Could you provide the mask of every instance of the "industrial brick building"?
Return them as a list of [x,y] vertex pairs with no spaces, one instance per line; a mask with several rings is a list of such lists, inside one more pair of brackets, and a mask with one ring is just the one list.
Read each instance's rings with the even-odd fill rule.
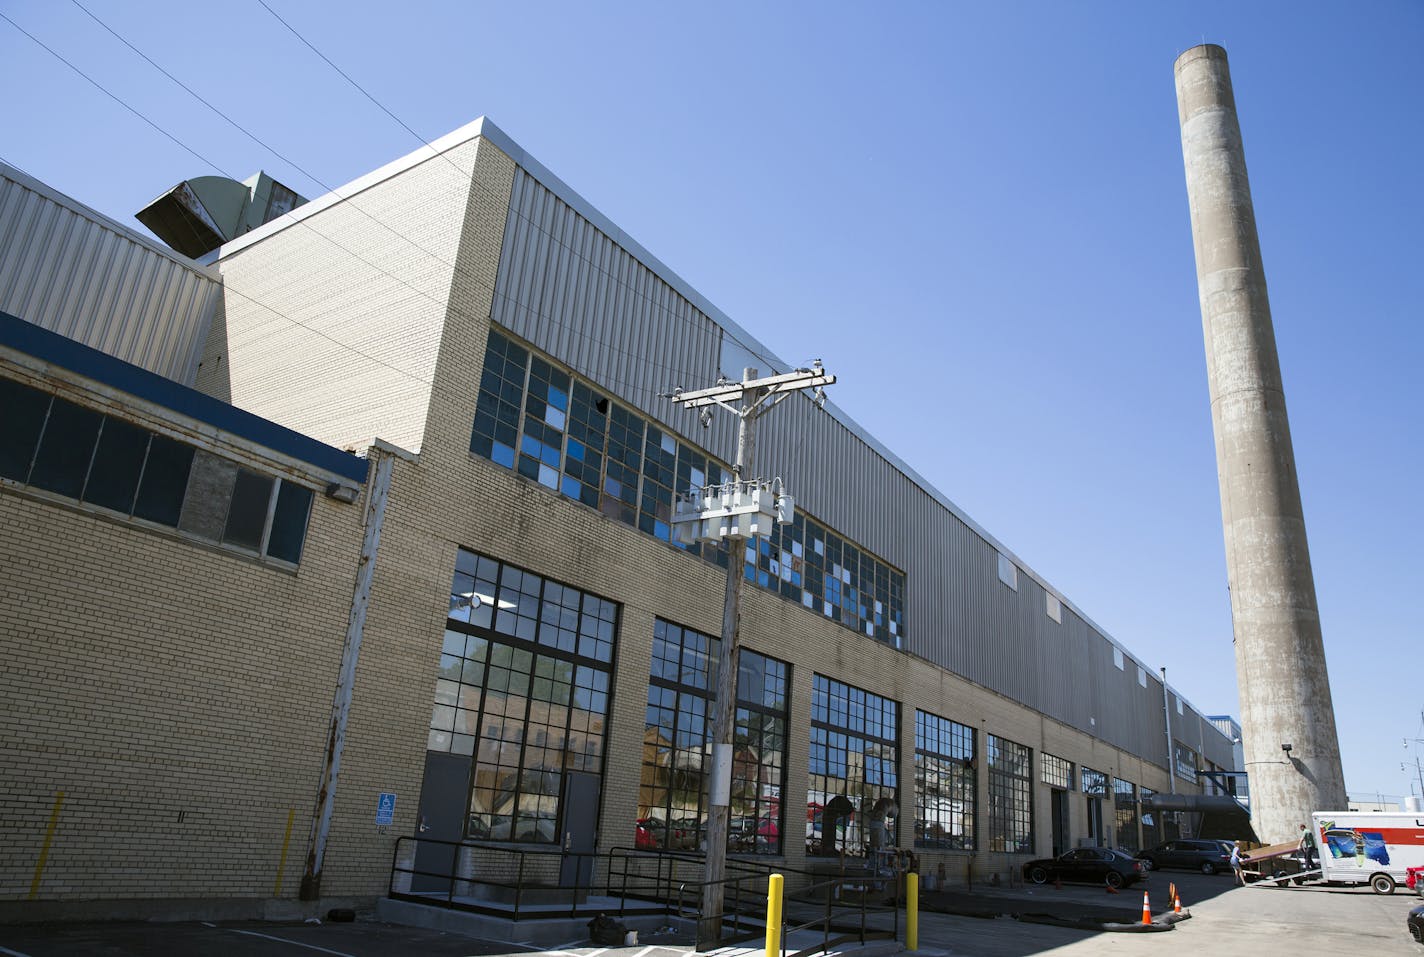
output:
[[[305,438],[364,459],[356,504],[314,493],[299,564],[229,553],[34,489],[32,480],[0,475],[0,508],[25,515],[0,537],[9,568],[44,541],[57,553],[27,568],[27,585],[1,593],[0,642],[30,662],[4,717],[0,756],[7,802],[21,801],[3,857],[6,899],[62,902],[97,897],[374,898],[386,893],[398,837],[413,835],[548,852],[540,880],[570,880],[564,847],[633,854],[697,850],[704,840],[711,703],[728,550],[678,542],[670,526],[677,493],[725,480],[736,442],[732,421],[707,426],[660,395],[671,382],[697,388],[750,366],[770,375],[790,368],[485,119],[245,234],[197,264],[149,249],[211,295],[185,311],[138,310],[114,323],[158,322],[163,333],[122,359],[143,364],[160,342],[201,341],[157,372]],[[866,855],[872,817],[893,808],[893,840],[954,881],[1009,874],[1017,862],[1087,842],[1137,849],[1192,821],[1159,812],[1160,796],[1213,790],[1196,772],[1232,767],[1231,742],[1155,673],[841,411],[793,396],[765,420],[757,458],[795,494],[796,516],[742,554],[743,589],[730,853],[799,869],[821,857]],[[232,872],[186,867],[190,839],[156,813],[75,820],[67,810],[110,770],[141,795],[150,752],[192,769],[233,760],[248,770],[244,793],[194,770],[173,813],[243,822],[243,834],[206,830],[203,839],[231,845]],[[116,606],[172,621],[171,634],[154,647],[90,616],[53,618],[58,595],[84,567],[93,529],[124,541],[104,548]],[[30,248],[31,265],[0,262],[0,308],[84,341],[86,324],[52,280],[18,306],[7,292],[64,245],[0,204],[0,227]],[[81,723],[49,716],[74,743],[27,747],[29,715],[58,697],[91,713],[160,714],[116,756],[84,745]],[[78,631],[133,660],[177,669],[153,685],[76,682],[73,662],[46,649]],[[262,727],[218,745],[188,736],[177,721],[190,707],[261,716]],[[235,656],[192,668],[172,659],[178,645]],[[136,579],[170,600],[161,612],[119,583]],[[318,469],[303,477],[313,493],[340,481]],[[86,833],[123,853],[86,854]],[[326,733],[341,718],[336,774]],[[6,169],[8,190],[44,188]],[[78,215],[74,202],[49,194],[39,200]],[[190,694],[191,671],[210,682]]]

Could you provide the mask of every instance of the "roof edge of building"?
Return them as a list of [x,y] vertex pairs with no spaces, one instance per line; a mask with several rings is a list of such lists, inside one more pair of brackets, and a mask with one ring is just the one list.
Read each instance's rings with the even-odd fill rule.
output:
[[220,400],[192,388],[109,355],[0,310],[0,345],[81,377],[157,405],[220,430],[361,486],[366,482],[368,468],[366,460]]
[[32,191],[90,221],[100,227],[117,233],[125,239],[142,246],[148,251],[157,253],[185,268],[211,281],[221,281],[220,274],[213,266],[183,255],[165,244],[105,215],[57,189],[10,165],[0,162],[0,176],[9,179],[23,187]]

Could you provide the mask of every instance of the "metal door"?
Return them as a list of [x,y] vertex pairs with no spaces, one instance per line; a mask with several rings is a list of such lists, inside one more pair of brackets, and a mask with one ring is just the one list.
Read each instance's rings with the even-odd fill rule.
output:
[[1051,791],[1051,826],[1052,856],[1057,857],[1067,849],[1068,821],[1068,814],[1067,791],[1055,789]]
[[418,873],[412,876],[411,891],[448,893],[451,885],[448,876],[452,873],[457,849],[451,845],[427,843],[427,841],[459,841],[463,838],[469,787],[471,757],[438,752],[427,752],[418,816],[417,837],[426,839],[418,843],[415,858],[415,869]]
[[1087,805],[1087,823],[1088,837],[1093,840],[1095,844],[1104,844],[1111,843],[1104,839],[1103,827],[1102,798],[1094,795],[1087,795],[1086,799]]
[[560,887],[588,888],[592,881],[597,832],[597,817],[600,794],[600,780],[598,776],[579,772],[567,772],[565,778],[561,806],[563,829],[561,843],[563,855],[560,873]]

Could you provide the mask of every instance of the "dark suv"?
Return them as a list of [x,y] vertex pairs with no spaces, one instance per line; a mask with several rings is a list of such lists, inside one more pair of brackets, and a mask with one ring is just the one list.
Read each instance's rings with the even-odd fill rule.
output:
[[1179,839],[1165,842],[1137,853],[1136,857],[1144,861],[1151,869],[1172,868],[1185,868],[1198,870],[1206,875],[1230,870],[1230,853],[1225,843],[1217,840],[1189,839]]

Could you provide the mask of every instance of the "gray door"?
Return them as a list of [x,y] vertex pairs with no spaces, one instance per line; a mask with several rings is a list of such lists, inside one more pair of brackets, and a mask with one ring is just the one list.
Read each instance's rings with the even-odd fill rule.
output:
[[453,845],[428,843],[434,841],[459,841],[463,839],[472,757],[438,752],[427,752],[418,816],[417,837],[425,839],[418,843],[415,859],[415,871],[411,886],[413,891],[448,893],[451,885],[448,875],[452,874],[456,850]]
[[1106,845],[1112,843],[1105,838],[1103,829],[1102,798],[1097,796],[1090,795],[1086,796],[1088,836],[1096,844]]
[[560,876],[560,887],[588,888],[592,881],[600,787],[598,776],[579,772],[568,772],[565,777],[561,807],[563,823],[563,832],[561,842],[563,854]]
[[1067,791],[1055,789],[1051,791],[1052,856],[1057,857],[1068,849],[1067,837],[1068,833],[1068,812]]

